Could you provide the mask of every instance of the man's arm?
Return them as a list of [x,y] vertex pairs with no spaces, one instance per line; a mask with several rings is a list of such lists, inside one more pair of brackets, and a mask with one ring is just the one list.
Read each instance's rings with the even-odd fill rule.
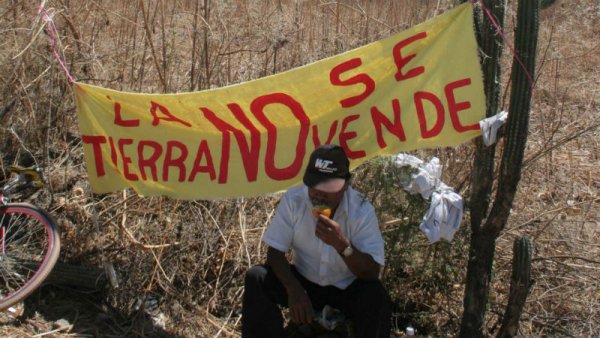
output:
[[[346,264],[352,273],[356,275],[359,279],[368,280],[376,280],[379,278],[380,270],[380,265],[374,261],[371,255],[359,251],[353,246],[353,253],[347,257],[342,256]],[[348,246],[344,245],[341,249],[336,249],[339,253]],[[348,241],[349,245],[352,245]]]
[[[343,257],[344,260],[349,269],[357,278],[367,280],[375,280],[379,278],[380,266],[372,257],[371,255],[361,252],[354,247],[353,248],[353,253],[347,257]],[[350,241],[344,237],[339,224],[331,219],[323,215],[319,215],[319,219],[317,223],[316,232],[317,237],[327,244],[332,246],[339,254],[349,245],[351,245]]]
[[291,271],[290,265],[284,253],[269,246],[267,253],[267,259],[266,264],[272,268],[275,274],[287,291],[288,297],[288,309],[289,307],[292,322],[303,323],[309,323],[314,318],[314,312],[311,301],[306,292],[298,280]]

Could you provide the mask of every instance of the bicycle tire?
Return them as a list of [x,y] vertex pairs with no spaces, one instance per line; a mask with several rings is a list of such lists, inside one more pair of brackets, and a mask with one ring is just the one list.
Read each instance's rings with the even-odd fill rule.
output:
[[0,312],[22,301],[40,286],[49,275],[57,261],[60,253],[60,231],[54,219],[44,210],[36,206],[26,203],[10,203],[0,207]]

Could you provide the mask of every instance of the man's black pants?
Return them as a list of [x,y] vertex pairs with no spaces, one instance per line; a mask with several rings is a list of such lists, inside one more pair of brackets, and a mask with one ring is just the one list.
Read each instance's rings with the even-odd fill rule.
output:
[[[390,303],[388,294],[380,281],[355,280],[350,286],[343,290],[333,286],[321,286],[306,279],[292,267],[293,272],[305,289],[310,298],[315,310],[320,310],[326,305],[339,309],[353,322],[357,338],[390,337],[391,318]],[[245,279],[245,288],[242,309],[242,338],[272,338],[283,337],[283,318],[279,306],[287,306],[287,292],[270,267],[266,265],[256,265],[247,271]]]

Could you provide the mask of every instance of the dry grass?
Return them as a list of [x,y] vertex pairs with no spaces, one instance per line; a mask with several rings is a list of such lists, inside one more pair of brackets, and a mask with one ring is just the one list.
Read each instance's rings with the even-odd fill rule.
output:
[[[17,319],[0,313],[0,336],[25,336],[57,330],[53,336],[87,335],[94,336],[235,336],[239,330],[243,272],[261,260],[265,251],[259,240],[273,212],[278,196],[220,201],[179,201],[162,198],[140,198],[129,191],[103,195],[92,195],[87,184],[76,116],[70,88],[52,56],[34,2],[13,0],[0,5],[0,127],[2,163],[39,164],[46,166],[50,193],[36,201],[58,217],[63,229],[63,261],[100,266],[107,261],[115,266],[120,286],[103,294],[87,295],[71,290],[44,289],[27,301],[27,315]],[[454,5],[455,1],[330,1],[125,1],[103,0],[90,1],[49,0],[46,8],[54,18],[60,34],[60,49],[75,80],[116,89],[149,92],[183,92],[239,83],[292,68],[368,43],[419,23]],[[522,319],[521,336],[592,336],[600,332],[600,218],[599,211],[600,144],[598,90],[600,83],[599,29],[600,5],[597,0],[570,1],[560,0],[542,12],[538,73],[525,166],[519,192],[507,229],[498,240],[494,281],[486,326],[492,334],[501,320],[508,290],[512,242],[516,236],[529,235],[535,246],[533,269],[535,282]],[[384,228],[387,237],[400,239],[388,248],[388,266],[385,278],[396,303],[395,326],[401,329],[409,319],[417,323],[422,332],[435,336],[452,336],[460,321],[469,231],[464,225],[452,244],[429,245],[416,228],[423,204],[400,193],[397,209],[388,206],[393,193],[369,184],[377,164],[360,167],[358,186],[379,206],[382,222],[401,216],[409,218],[400,226]],[[461,147],[418,152],[419,157],[439,156],[445,166],[444,182],[467,194],[473,148],[468,144]],[[514,20],[514,2],[510,2],[507,20],[509,40]],[[73,325],[61,331],[51,324],[62,317]],[[505,69],[509,69],[509,50],[505,49]]]

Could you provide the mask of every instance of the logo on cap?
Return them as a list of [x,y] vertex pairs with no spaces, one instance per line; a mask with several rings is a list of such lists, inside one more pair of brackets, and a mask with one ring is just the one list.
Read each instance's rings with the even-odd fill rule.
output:
[[334,163],[334,162],[330,160],[326,160],[319,158],[318,157],[315,161],[315,168],[316,168],[321,172],[332,173],[338,170],[336,169],[338,168],[330,167],[330,165]]
[[304,184],[309,187],[313,187],[320,183],[333,179],[341,178],[344,181],[350,177],[349,168],[349,160],[345,153],[344,149],[339,146],[331,144],[326,144],[318,147],[312,152],[307,165],[303,179]]

